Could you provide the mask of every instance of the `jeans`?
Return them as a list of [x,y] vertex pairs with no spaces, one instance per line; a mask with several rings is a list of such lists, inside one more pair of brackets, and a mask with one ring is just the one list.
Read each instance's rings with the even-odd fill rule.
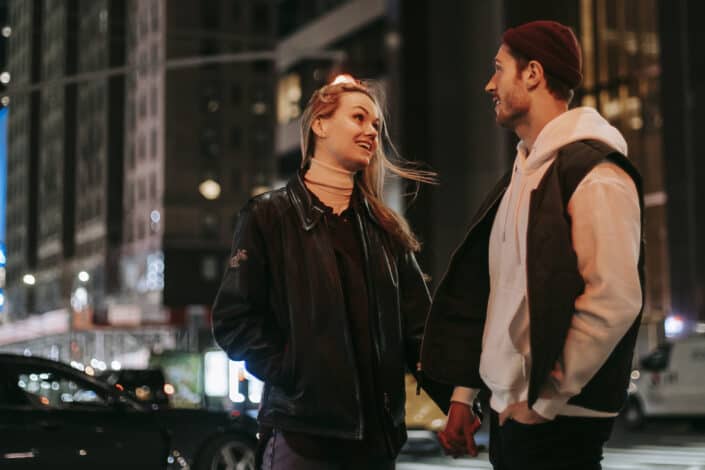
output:
[[368,470],[395,470],[395,463],[394,459],[385,458],[363,459],[353,456],[346,456],[336,460],[318,460],[306,458],[295,453],[286,442],[286,440],[282,434],[275,430],[265,446],[262,462],[262,470],[359,470],[363,469]]
[[500,427],[498,423],[498,414],[492,409],[490,425],[490,460],[495,470],[601,470],[601,461],[603,457],[603,445],[609,439],[615,418],[593,418],[558,416],[555,420],[540,424],[528,425],[509,419]]

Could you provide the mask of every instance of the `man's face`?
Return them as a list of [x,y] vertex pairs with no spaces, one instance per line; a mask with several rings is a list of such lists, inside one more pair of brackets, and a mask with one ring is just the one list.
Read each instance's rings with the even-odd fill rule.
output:
[[495,58],[495,71],[485,88],[486,92],[492,95],[497,123],[502,126],[514,130],[521,123],[528,113],[530,106],[529,94],[522,78],[522,72],[518,70],[516,61],[509,52],[507,46],[503,44],[500,48]]

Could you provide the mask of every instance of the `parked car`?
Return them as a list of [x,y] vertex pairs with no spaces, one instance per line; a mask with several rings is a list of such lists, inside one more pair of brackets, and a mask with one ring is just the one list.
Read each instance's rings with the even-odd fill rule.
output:
[[705,417],[705,336],[697,335],[662,345],[640,360],[638,369],[632,372],[628,399],[622,413],[626,425],[631,428],[643,427],[649,418],[686,418],[700,424]]
[[257,425],[251,417],[232,413],[145,406],[120,389],[64,364],[45,359],[0,353],[0,468],[44,469],[49,468],[93,469],[121,468],[174,469],[247,469],[254,469]]

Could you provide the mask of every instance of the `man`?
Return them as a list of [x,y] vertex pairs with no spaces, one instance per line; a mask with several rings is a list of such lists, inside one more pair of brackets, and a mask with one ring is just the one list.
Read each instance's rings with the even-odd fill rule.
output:
[[604,442],[609,438],[614,420],[625,399],[643,300],[642,196],[639,175],[626,157],[627,147],[624,137],[592,108],[568,109],[573,92],[582,79],[580,47],[571,29],[553,21],[536,21],[507,30],[495,59],[495,71],[485,89],[493,98],[497,123],[514,131],[520,139],[513,170],[505,176],[481,207],[437,291],[427,323],[422,356],[423,372],[430,378],[456,385],[445,431],[438,437],[448,453],[477,455],[473,435],[479,425],[470,407],[479,389],[490,391],[490,459],[495,469],[600,469]]

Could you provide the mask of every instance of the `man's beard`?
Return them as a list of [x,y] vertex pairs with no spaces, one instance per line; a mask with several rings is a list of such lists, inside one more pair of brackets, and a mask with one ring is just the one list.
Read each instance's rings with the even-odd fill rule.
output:
[[[500,110],[496,115],[496,122],[501,126],[511,130],[515,129],[517,124],[528,114],[529,110],[528,97],[515,93],[511,93],[504,100],[500,102]],[[502,105],[505,101],[507,103],[504,114],[501,109]]]
[[501,126],[510,130],[514,130],[521,119],[526,115],[528,111],[524,110],[519,110],[513,109],[510,113],[506,114],[501,113],[497,114],[496,119],[497,124]]

